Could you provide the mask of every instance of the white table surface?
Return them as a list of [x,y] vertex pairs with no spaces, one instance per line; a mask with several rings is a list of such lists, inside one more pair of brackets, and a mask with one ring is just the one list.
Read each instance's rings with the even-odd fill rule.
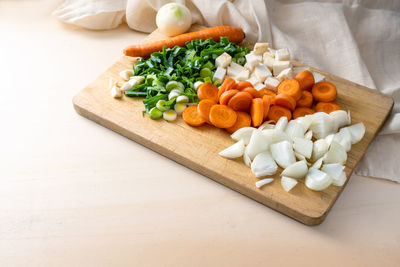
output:
[[0,132],[0,266],[253,266],[257,265],[282,266],[292,263],[298,266],[339,266],[400,266],[400,185],[390,182],[353,175],[344,191],[323,224],[313,227],[305,226],[168,159],[95,123],[77,115],[73,109],[71,100],[74,95],[121,56],[121,51],[126,45],[140,41],[147,35],[129,30],[125,25],[110,31],[90,31],[62,24],[49,14],[57,5],[51,1],[1,1],[0,2],[0,120],[2,126]]

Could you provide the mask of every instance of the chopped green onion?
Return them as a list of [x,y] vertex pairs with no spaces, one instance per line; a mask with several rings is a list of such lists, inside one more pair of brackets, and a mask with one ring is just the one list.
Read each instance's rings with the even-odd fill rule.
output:
[[200,70],[200,77],[204,78],[209,77],[210,77],[212,73],[210,69],[208,68],[204,68]]
[[150,110],[149,115],[152,120],[153,119],[158,119],[162,117],[163,116],[163,112],[158,109],[157,107],[154,107]]
[[165,111],[169,109],[170,107],[166,105],[166,101],[164,100],[159,100],[156,105],[157,108],[161,111]]

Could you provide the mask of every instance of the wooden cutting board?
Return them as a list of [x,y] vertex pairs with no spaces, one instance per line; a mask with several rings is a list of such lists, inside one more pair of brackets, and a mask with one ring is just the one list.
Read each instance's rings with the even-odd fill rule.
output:
[[[167,122],[163,120],[152,120],[147,116],[143,117],[141,112],[144,108],[141,98],[133,98],[123,97],[120,101],[112,98],[108,89],[109,79],[113,78],[123,82],[119,75],[120,71],[131,67],[137,58],[122,57],[96,79],[74,97],[73,102],[75,110],[80,114],[183,165],[212,179],[265,205],[308,225],[317,225],[323,221],[345,186],[341,187],[332,186],[321,192],[315,192],[306,188],[303,180],[293,189],[288,193],[283,190],[277,173],[274,182],[260,189],[256,188],[255,183],[258,179],[254,177],[250,169],[244,165],[242,159],[232,160],[225,159],[219,156],[218,152],[234,143],[227,132],[210,126],[203,126],[196,129],[185,124],[180,116],[175,122]],[[362,86],[330,74],[311,68],[312,70],[325,75],[327,80],[335,84],[338,90],[338,96],[337,101],[343,109],[351,111],[352,123],[363,122],[366,127],[366,132],[362,141],[353,146],[348,155],[345,171],[348,178],[387,117],[393,105],[393,100],[377,91]],[[167,38],[156,31],[145,39],[146,42]],[[304,65],[293,61],[294,66],[306,66]]]

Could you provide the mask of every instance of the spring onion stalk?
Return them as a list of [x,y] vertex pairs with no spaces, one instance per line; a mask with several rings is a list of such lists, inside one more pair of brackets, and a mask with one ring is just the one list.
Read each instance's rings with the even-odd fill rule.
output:
[[163,116],[163,112],[161,111],[156,107],[152,108],[149,112],[149,115],[151,119],[158,119],[162,117]]
[[168,121],[172,121],[176,120],[177,116],[177,113],[173,110],[166,110],[168,111],[164,111],[163,114],[163,118]]

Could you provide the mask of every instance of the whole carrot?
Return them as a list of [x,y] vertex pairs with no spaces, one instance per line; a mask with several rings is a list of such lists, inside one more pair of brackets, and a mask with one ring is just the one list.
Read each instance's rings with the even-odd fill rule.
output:
[[172,48],[175,46],[184,46],[186,42],[196,39],[202,39],[204,40],[210,38],[214,39],[214,41],[219,41],[220,37],[226,37],[232,42],[238,43],[242,42],[245,36],[243,31],[241,28],[230,26],[218,26],[199,30],[199,31],[182,34],[169,39],[149,43],[134,45],[128,47],[124,49],[124,53],[126,56],[137,57],[148,57],[151,53],[162,50],[163,46],[166,46],[166,48]]

